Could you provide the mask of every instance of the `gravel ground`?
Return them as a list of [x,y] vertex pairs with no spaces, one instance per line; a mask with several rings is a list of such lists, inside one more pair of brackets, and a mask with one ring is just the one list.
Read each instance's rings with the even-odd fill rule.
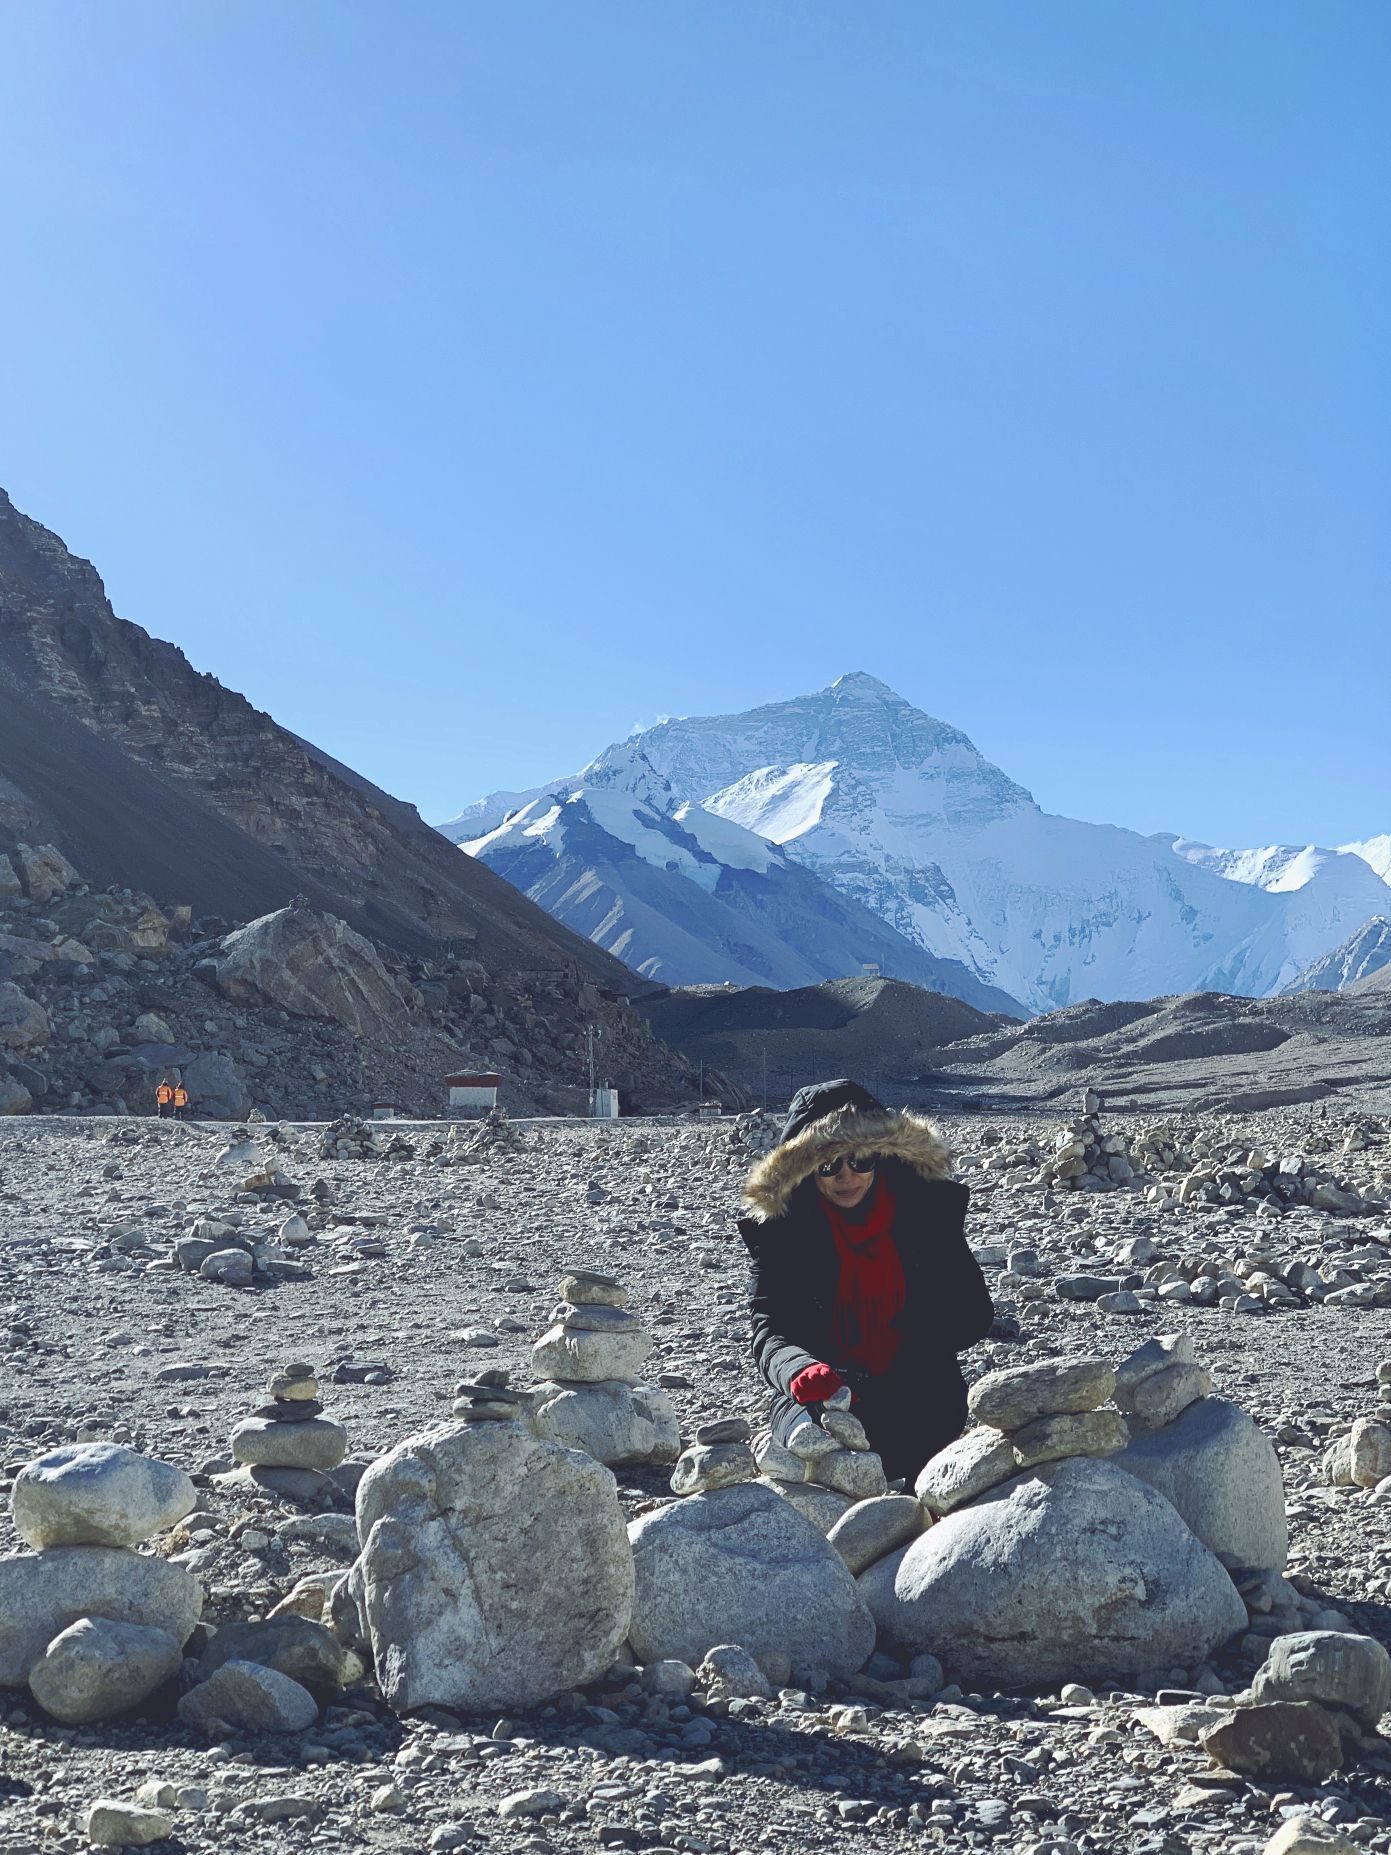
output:
[[[199,1486],[199,1516],[157,1549],[196,1552],[211,1622],[264,1614],[302,1574],[346,1562],[329,1548],[279,1534],[288,1510],[214,1487],[232,1424],[259,1403],[269,1371],[296,1357],[318,1367],[327,1412],[347,1424],[354,1456],[369,1458],[446,1414],[455,1381],[500,1364],[528,1383],[527,1343],[545,1325],[563,1269],[577,1265],[616,1273],[657,1337],[647,1377],[664,1375],[687,1435],[700,1420],[764,1409],[746,1357],[746,1262],[732,1219],[751,1151],[746,1123],[540,1125],[464,1165],[427,1130],[407,1129],[416,1157],[370,1161],[321,1159],[318,1129],[250,1130],[295,1183],[329,1187],[302,1278],[240,1291],[150,1264],[202,1213],[232,1208],[249,1165],[224,1159],[226,1128],[32,1118],[0,1123],[0,1492],[23,1461],[63,1440],[110,1436],[189,1468]],[[654,1704],[625,1680],[516,1720],[391,1717],[368,1680],[350,1688],[307,1735],[208,1746],[156,1708],[124,1724],[59,1730],[19,1691],[0,1695],[0,1854],[83,1848],[86,1810],[97,1796],[129,1797],[146,1777],[192,1787],[167,1847],[584,1850],[607,1844],[721,1855],[740,1850],[938,1845],[1002,1850],[1194,1850],[1256,1855],[1291,1803],[1320,1808],[1366,1846],[1391,1851],[1391,1761],[1373,1749],[1337,1783],[1284,1794],[1216,1772],[1200,1748],[1165,1747],[1133,1719],[1134,1694],[998,1696],[947,1692],[910,1709],[842,1688],[770,1702]],[[1188,1331],[1222,1394],[1237,1399],[1277,1440],[1289,1494],[1294,1582],[1391,1646],[1391,1545],[1379,1496],[1316,1483],[1323,1443],[1377,1408],[1376,1364],[1391,1355],[1391,1306],[1303,1306],[1253,1315],[1165,1304],[1125,1318],[1051,1296],[1050,1275],[1104,1264],[1123,1241],[1148,1235],[1168,1261],[1213,1244],[1233,1259],[1261,1248],[1254,1232],[1275,1228],[1281,1249],[1312,1257],[1391,1240],[1388,1218],[1158,1209],[1135,1192],[1015,1192],[986,1180],[981,1116],[944,1121],[975,1190],[968,1231],[980,1248],[1034,1246],[1044,1267],[1039,1300],[999,1293],[1022,1338],[988,1342],[966,1358],[967,1375],[1061,1351],[1097,1352],[1115,1363],[1152,1331]],[[1249,1143],[1280,1152],[1328,1142],[1318,1110],[1285,1110],[1242,1123]],[[666,1492],[661,1473],[619,1470],[621,1498],[634,1511]],[[247,1227],[270,1237],[292,1206],[242,1201]],[[557,1794],[537,1815],[500,1815],[502,1799],[538,1787]],[[1216,1665],[1229,1690],[1242,1687],[1253,1665],[1249,1644]],[[1010,1121],[1005,1134],[1051,1135],[1054,1121]],[[1347,1162],[1377,1178],[1384,1145]],[[0,1551],[16,1546],[4,1503]]]

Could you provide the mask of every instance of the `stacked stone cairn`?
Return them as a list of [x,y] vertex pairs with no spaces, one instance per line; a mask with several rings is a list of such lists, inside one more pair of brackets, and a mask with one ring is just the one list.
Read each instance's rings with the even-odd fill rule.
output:
[[276,1371],[266,1385],[270,1400],[236,1425],[230,1436],[231,1452],[245,1479],[268,1491],[299,1499],[312,1499],[329,1491],[328,1476],[344,1462],[348,1439],[344,1425],[324,1415],[314,1367],[298,1361]]
[[[630,1645],[642,1664],[678,1663],[690,1670],[709,1668],[734,1654],[749,1657],[766,1673],[773,1668],[811,1685],[856,1674],[873,1649],[874,1625],[844,1556],[825,1538],[826,1527],[804,1516],[770,1481],[760,1478],[748,1421],[739,1416],[703,1423],[674,1466],[670,1486],[680,1498],[640,1517],[628,1527],[636,1577]],[[839,1512],[850,1503],[834,1497]]]
[[11,1511],[18,1537],[35,1550],[0,1556],[0,1688],[27,1685],[41,1708],[66,1725],[79,1725],[115,1716],[137,1707],[180,1670],[183,1646],[199,1621],[204,1593],[186,1568],[134,1549],[187,1515],[195,1505],[193,1485],[183,1470],[113,1443],[91,1442],[57,1448],[26,1465],[15,1478]]
[[[1163,1123],[1151,1124],[1133,1138],[1103,1125],[1101,1096],[1087,1089],[1078,1115],[1061,1125],[1050,1144],[987,1126],[979,1136],[985,1151],[980,1162],[989,1180],[1010,1191],[1054,1190],[1092,1192],[1128,1188],[1142,1191],[1147,1201],[1162,1210],[1180,1210],[1197,1205],[1244,1208],[1274,1214],[1296,1207],[1348,1214],[1385,1209],[1389,1176],[1359,1185],[1343,1173],[1304,1153],[1277,1154],[1218,1133]],[[1380,1145],[1377,1124],[1359,1120],[1348,1127],[1338,1157],[1349,1158]]]
[[629,1308],[629,1293],[611,1276],[572,1267],[562,1278],[551,1325],[532,1346],[532,1363],[543,1380],[527,1394],[536,1436],[584,1451],[608,1466],[672,1463],[680,1451],[679,1422],[666,1392],[639,1382],[640,1371],[652,1348],[652,1334]]
[[887,1484],[881,1459],[871,1448],[863,1426],[850,1409],[851,1393],[843,1387],[831,1400],[808,1410],[789,1433],[786,1445],[775,1440],[767,1429],[761,1431],[752,1446],[759,1473],[773,1489],[827,1535],[854,1503],[886,1494]]
[[529,1401],[526,1394],[509,1387],[510,1372],[502,1368],[490,1368],[479,1373],[475,1380],[462,1382],[456,1385],[452,1414],[457,1421],[467,1424],[498,1422],[514,1422],[529,1418]]

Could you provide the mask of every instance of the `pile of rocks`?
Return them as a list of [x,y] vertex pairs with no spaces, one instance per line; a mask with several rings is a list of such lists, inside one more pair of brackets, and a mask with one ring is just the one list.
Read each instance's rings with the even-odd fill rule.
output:
[[862,1425],[850,1409],[850,1392],[843,1388],[833,1399],[802,1414],[782,1444],[767,1430],[760,1432],[752,1447],[759,1473],[777,1493],[790,1502],[823,1533],[828,1533],[854,1503],[888,1492],[881,1458],[872,1449]]
[[187,1569],[133,1549],[193,1510],[194,1488],[184,1471],[119,1445],[95,1442],[55,1449],[20,1469],[12,1493],[12,1516],[19,1537],[36,1551],[0,1557],[0,1687],[26,1685],[46,1712],[69,1726],[104,1719],[137,1707],[180,1670],[183,1646],[200,1618],[204,1593]]
[[273,1373],[266,1386],[270,1401],[239,1422],[230,1433],[230,1447],[240,1477],[262,1489],[301,1502],[331,1497],[330,1473],[342,1464],[348,1446],[345,1426],[323,1414],[315,1368],[304,1362],[294,1362]]
[[[635,1571],[634,1609],[630,1640],[635,1655],[646,1664],[673,1660],[694,1669],[714,1650],[735,1644],[760,1664],[783,1663],[793,1676],[821,1686],[829,1675],[845,1678],[861,1668],[873,1648],[874,1626],[843,1554],[824,1537],[827,1527],[806,1517],[778,1484],[759,1478],[748,1422],[736,1416],[701,1425],[673,1471],[671,1486],[681,1498],[638,1518],[629,1528]],[[837,1500],[836,1519],[850,1503]]]
[[344,1113],[325,1127],[319,1141],[319,1156],[326,1159],[367,1161],[388,1159],[407,1160],[416,1157],[416,1148],[401,1132],[381,1123],[373,1123],[351,1113]]
[[[1195,1127],[1162,1122],[1143,1127],[1134,1135],[1103,1125],[1100,1097],[1091,1089],[1084,1095],[1082,1112],[1061,1126],[1047,1147],[1033,1137],[988,1126],[978,1135],[983,1151],[977,1162],[990,1183],[1012,1191],[1057,1190],[1091,1192],[1133,1187],[1160,1210],[1178,1210],[1200,1205],[1281,1211],[1302,1206],[1341,1214],[1384,1210],[1387,1198],[1386,1180],[1359,1183],[1303,1152],[1275,1153]],[[1343,1157],[1361,1153],[1380,1144],[1379,1125],[1363,1117],[1351,1123],[1340,1146]]]
[[531,1415],[527,1395],[509,1388],[510,1373],[502,1367],[481,1371],[474,1380],[456,1384],[452,1413],[455,1419],[465,1424],[528,1421]]
[[665,1391],[639,1383],[639,1373],[653,1346],[651,1333],[628,1307],[629,1295],[619,1282],[609,1275],[573,1268],[562,1277],[552,1323],[531,1348],[532,1363],[543,1380],[528,1393],[536,1436],[581,1450],[609,1466],[641,1464],[663,1465],[674,1461],[680,1450],[679,1421]]
[[1322,1478],[1330,1486],[1356,1487],[1373,1490],[1380,1498],[1391,1498],[1391,1359],[1378,1364],[1376,1371],[1379,1404],[1372,1416],[1355,1419],[1348,1433],[1331,1444],[1320,1463]]

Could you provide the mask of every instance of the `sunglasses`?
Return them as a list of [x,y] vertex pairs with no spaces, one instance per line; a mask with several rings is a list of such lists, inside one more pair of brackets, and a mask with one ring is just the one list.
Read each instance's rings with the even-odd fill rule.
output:
[[876,1153],[867,1155],[841,1156],[820,1163],[817,1168],[818,1177],[833,1178],[839,1176],[843,1166],[848,1163],[851,1170],[857,1174],[864,1175],[875,1170],[879,1162],[879,1157]]

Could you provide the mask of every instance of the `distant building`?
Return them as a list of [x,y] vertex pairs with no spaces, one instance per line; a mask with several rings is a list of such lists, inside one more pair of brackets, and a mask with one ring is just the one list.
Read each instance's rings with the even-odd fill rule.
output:
[[496,1107],[502,1076],[491,1071],[449,1075],[444,1078],[450,1109],[487,1110]]
[[598,991],[599,997],[606,1002],[625,1006],[629,1004],[629,995],[615,989],[600,987]]
[[594,1118],[615,1119],[619,1117],[619,1097],[617,1089],[597,1087],[593,1091],[591,1097],[591,1114]]
[[372,1118],[377,1121],[397,1118],[397,1111],[394,1103],[384,1102],[374,1102],[372,1109]]

